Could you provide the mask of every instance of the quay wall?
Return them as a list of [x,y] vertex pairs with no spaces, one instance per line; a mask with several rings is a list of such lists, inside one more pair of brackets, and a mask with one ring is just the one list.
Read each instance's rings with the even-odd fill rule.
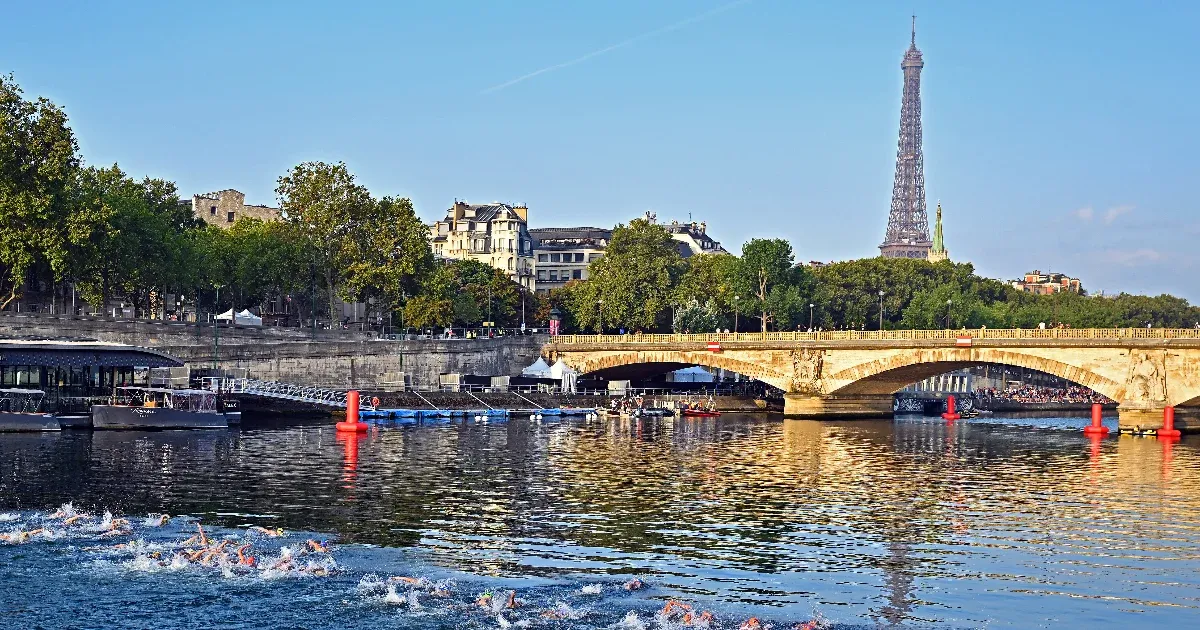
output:
[[220,368],[246,369],[249,377],[315,387],[379,389],[398,388],[405,374],[412,385],[437,385],[441,373],[515,376],[536,360],[548,338],[544,335],[513,336],[475,339],[455,339],[387,340],[372,332],[220,325],[216,343],[211,324],[1,312],[0,317],[0,338],[87,339],[149,347],[170,354],[193,368],[211,367],[215,362]]

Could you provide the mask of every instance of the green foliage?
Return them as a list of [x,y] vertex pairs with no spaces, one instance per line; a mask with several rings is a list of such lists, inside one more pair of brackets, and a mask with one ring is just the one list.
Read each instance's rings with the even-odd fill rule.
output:
[[720,328],[721,317],[715,304],[711,299],[702,305],[694,298],[676,311],[673,323],[673,331],[677,333],[703,333],[712,332]]
[[62,277],[68,265],[68,249],[66,227],[71,205],[72,189],[80,163],[76,141],[62,109],[44,98],[28,102],[11,75],[0,75],[0,287],[7,295],[0,300],[1,309],[17,298],[34,265],[44,263],[57,279]]
[[769,324],[775,323],[778,328],[789,329],[799,316],[804,307],[801,287],[805,285],[805,275],[803,269],[793,265],[794,255],[790,243],[783,239],[753,239],[744,245],[734,273],[733,288],[739,298],[739,308],[757,314],[762,332],[767,332]]
[[406,326],[418,328],[443,328],[449,326],[452,322],[454,314],[454,305],[452,299],[433,295],[421,295],[408,300],[404,308],[404,322]]
[[353,255],[355,239],[368,237],[362,231],[378,227],[368,221],[378,206],[366,188],[358,184],[344,163],[305,162],[294,167],[278,180],[277,193],[285,220],[305,243],[310,253],[310,262],[325,281],[328,298],[328,316],[331,321],[337,320],[334,297],[338,293]]
[[568,306],[575,324],[582,329],[598,330],[622,327],[631,330],[651,330],[668,324],[665,317],[672,303],[677,282],[682,273],[683,267],[675,242],[663,226],[637,218],[626,225],[618,225],[614,230],[605,256],[589,264],[589,280],[571,291]]

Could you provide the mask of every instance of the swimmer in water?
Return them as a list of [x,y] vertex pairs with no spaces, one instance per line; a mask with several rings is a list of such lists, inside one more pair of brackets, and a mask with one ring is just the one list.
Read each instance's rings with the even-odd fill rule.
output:
[[308,550],[314,553],[329,553],[329,546],[328,542],[323,540],[319,542],[315,540],[309,539],[306,543]]
[[170,516],[164,513],[165,514],[151,515],[148,519],[148,526],[162,526],[166,524],[170,521]]
[[285,534],[284,530],[281,528],[270,529],[259,526],[253,526],[247,529],[250,532],[258,533],[272,538],[284,536]]
[[257,563],[257,559],[254,557],[246,553],[251,546],[249,543],[236,548],[236,554],[239,565],[251,567],[256,567]]
[[666,603],[660,614],[665,617],[669,617],[677,613],[690,614],[691,606],[673,599]]
[[64,520],[64,525],[69,526],[74,524],[82,519],[87,518],[87,515],[81,514],[76,514],[69,517]]
[[520,605],[517,601],[515,595],[515,591],[510,590],[505,604],[505,608],[511,609],[515,609]]
[[26,531],[20,530],[4,534],[0,534],[0,540],[9,542],[15,544],[25,543],[33,536],[45,532],[44,528],[33,529],[35,530]]
[[742,624],[739,628],[739,630],[761,630],[762,626],[761,622],[755,617],[751,617]]
[[476,605],[486,610],[491,610],[492,606],[493,595],[489,592],[484,592],[477,597],[476,601]]
[[634,578],[624,583],[623,588],[627,591],[635,591],[640,590],[646,587],[645,583],[639,579]]
[[211,544],[204,531],[200,523],[197,523],[197,527],[198,533],[182,543],[182,546],[187,547],[195,543],[202,545],[203,547],[207,547]]

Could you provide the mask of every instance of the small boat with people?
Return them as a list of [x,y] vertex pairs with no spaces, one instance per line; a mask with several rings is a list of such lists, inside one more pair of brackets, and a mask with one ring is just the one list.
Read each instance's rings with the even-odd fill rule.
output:
[[59,431],[61,427],[55,415],[41,411],[45,392],[41,390],[16,388],[0,389],[0,432],[22,432]]
[[719,411],[717,411],[715,402],[711,397],[705,401],[686,401],[679,403],[679,407],[680,415],[684,417],[717,417],[721,415]]
[[94,429],[175,429],[198,428],[226,428],[230,425],[222,406],[221,398],[216,392],[202,389],[177,389],[129,386],[117,389],[123,395],[113,398],[108,405],[92,405],[92,424]]

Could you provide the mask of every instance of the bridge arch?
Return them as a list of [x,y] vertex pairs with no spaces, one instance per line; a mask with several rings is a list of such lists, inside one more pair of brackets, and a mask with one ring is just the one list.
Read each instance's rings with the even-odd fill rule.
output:
[[827,395],[878,395],[894,393],[906,386],[943,373],[986,363],[1025,368],[1050,374],[1089,388],[1115,401],[1124,400],[1126,392],[1126,385],[1083,368],[1033,354],[1001,348],[941,348],[937,349],[913,349],[857,365],[826,376]]
[[646,350],[598,354],[590,353],[574,357],[569,351],[560,355],[565,362],[581,374],[588,374],[641,364],[656,364],[685,367],[697,365],[712,368],[728,370],[762,382],[785,391],[791,388],[791,377],[769,367],[766,362],[754,362],[732,358],[718,353],[699,351]]

